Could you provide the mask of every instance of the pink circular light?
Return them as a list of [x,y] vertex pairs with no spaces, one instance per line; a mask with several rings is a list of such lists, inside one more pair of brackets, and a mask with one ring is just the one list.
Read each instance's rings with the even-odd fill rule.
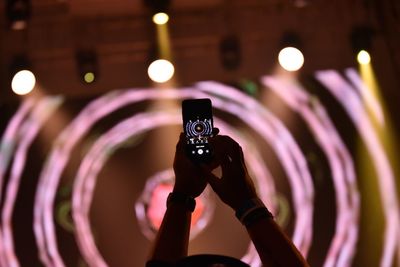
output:
[[[41,261],[47,266],[65,266],[57,248],[53,217],[53,206],[55,194],[61,174],[69,158],[71,150],[96,122],[121,107],[145,100],[211,97],[217,109],[235,115],[261,136],[274,150],[281,161],[289,180],[292,190],[295,211],[303,211],[296,214],[293,239],[305,256],[311,244],[312,235],[313,191],[312,182],[304,156],[292,137],[280,120],[268,112],[261,104],[235,89],[214,82],[203,82],[192,88],[160,91],[146,88],[126,91],[117,91],[99,98],[88,104],[56,140],[48,161],[42,171],[35,201],[34,230]],[[262,80],[266,86],[280,96],[290,108],[301,116],[312,132],[325,154],[331,167],[333,180],[335,186],[337,205],[336,230],[324,266],[350,266],[358,236],[359,197],[352,159],[329,117],[321,104],[311,99],[304,89],[296,85],[288,84],[276,77],[267,77]],[[395,180],[385,152],[370,123],[361,99],[354,92],[355,88],[364,94],[362,83],[354,70],[346,70],[346,76],[352,81],[351,85],[334,71],[326,71],[318,72],[316,77],[337,99],[343,106],[356,126],[374,159],[374,167],[380,175],[379,184],[384,211],[386,225],[382,255],[381,266],[390,266],[393,261],[400,234],[399,228],[400,220],[397,195],[394,191]],[[27,119],[34,106],[38,105],[29,98],[11,120],[1,141],[0,158],[0,187],[3,186],[5,174],[13,156],[13,173],[5,190],[4,207],[0,232],[0,264],[7,266],[11,264],[19,266],[13,247],[12,229],[10,220],[19,186],[20,172],[24,169],[27,150],[41,125],[42,121],[34,119],[33,123]],[[248,158],[254,173],[265,172],[259,189],[265,201],[274,208],[274,203],[270,196],[274,194],[273,183],[266,167],[250,154]],[[89,192],[95,185],[93,175],[106,162],[104,157],[104,162],[98,161],[86,171],[86,180],[82,181],[81,202],[85,204],[78,212],[85,215],[89,211],[91,198]],[[259,260],[253,246],[249,246],[249,253],[242,259],[254,266],[259,265]],[[79,217],[75,223],[81,226],[84,234],[79,234],[78,238],[90,243],[90,228],[85,227]],[[98,266],[107,266],[92,249],[87,255]],[[252,142],[239,135],[233,137],[249,150],[258,150],[250,147]],[[373,105],[373,112],[382,120],[381,108],[373,98],[367,103]],[[22,142],[19,136],[26,133],[30,138]],[[52,105],[48,103],[41,106],[45,108]],[[115,134],[115,138],[123,138]],[[221,120],[218,124],[225,124]]]

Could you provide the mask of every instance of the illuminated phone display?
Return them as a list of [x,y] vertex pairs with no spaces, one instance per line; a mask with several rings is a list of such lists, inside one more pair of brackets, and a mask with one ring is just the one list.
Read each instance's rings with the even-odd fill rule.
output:
[[212,104],[210,99],[190,99],[182,101],[182,109],[183,127],[187,140],[187,152],[189,156],[193,159],[197,161],[206,161],[211,159],[212,154],[212,150],[210,144],[209,146],[208,138],[212,136],[213,132],[213,127]]

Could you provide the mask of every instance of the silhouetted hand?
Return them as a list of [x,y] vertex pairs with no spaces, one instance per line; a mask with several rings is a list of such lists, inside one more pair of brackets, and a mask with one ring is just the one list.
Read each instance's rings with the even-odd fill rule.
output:
[[195,198],[199,196],[204,190],[207,184],[204,173],[201,167],[188,158],[185,151],[186,141],[185,133],[181,133],[178,142],[176,146],[176,150],[173,167],[175,174],[175,180],[174,191],[186,194]]
[[229,137],[220,135],[213,138],[211,142],[215,152],[214,159],[214,163],[218,162],[222,170],[222,174],[221,179],[203,167],[203,171],[206,175],[206,179],[213,189],[224,203],[225,203],[235,210],[236,210],[247,200],[258,197],[253,183],[248,173],[244,159],[242,149],[238,143]]

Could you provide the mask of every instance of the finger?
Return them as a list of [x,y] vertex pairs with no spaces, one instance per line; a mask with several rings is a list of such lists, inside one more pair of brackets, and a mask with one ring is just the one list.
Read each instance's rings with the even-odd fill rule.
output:
[[218,135],[220,131],[219,128],[214,127],[212,130],[212,132],[213,136],[217,136]]
[[237,168],[236,164],[235,163],[232,158],[228,155],[224,155],[221,161],[222,177],[221,179],[223,179],[223,177],[231,177],[235,172]]
[[225,141],[225,137],[227,136],[221,135],[216,135],[209,139],[209,141],[210,143],[214,149],[216,153],[222,153],[225,149],[226,145],[227,147],[227,142]]
[[236,163],[242,163],[244,162],[244,158],[242,149],[238,143],[236,142],[231,142],[232,138],[231,140],[228,136],[229,139],[225,139],[225,141],[227,141],[222,152],[224,155],[228,156],[231,160],[232,161]]
[[239,154],[241,163],[245,166],[246,164],[245,165],[245,160],[243,150],[240,146]]
[[181,150],[183,149],[186,142],[186,138],[184,133],[182,132],[181,131],[178,142],[177,143],[176,148],[177,150]]
[[233,149],[237,149],[237,147],[240,147],[238,143],[230,137],[225,135],[219,135],[214,138],[214,142],[219,148],[220,146],[221,151],[232,151]]
[[220,186],[220,178],[219,178],[212,173],[207,167],[203,166],[201,166],[201,170],[204,177],[209,184],[210,184],[214,191],[218,190],[218,189]]
[[234,147],[232,152],[235,154],[233,154],[235,159],[236,160],[243,164],[245,163],[243,151],[242,147],[241,147],[237,142],[235,147]]

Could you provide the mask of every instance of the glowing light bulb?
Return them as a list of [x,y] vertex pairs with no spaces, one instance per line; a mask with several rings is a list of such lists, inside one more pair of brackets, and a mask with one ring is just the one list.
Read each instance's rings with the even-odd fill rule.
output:
[[300,69],[303,66],[304,62],[304,57],[302,53],[299,49],[292,47],[287,47],[283,49],[282,49],[279,54],[278,56],[278,60],[280,64],[285,70],[290,71],[296,71]]
[[169,19],[169,18],[168,14],[161,12],[157,13],[153,16],[153,21],[155,24],[162,25],[167,23]]
[[174,73],[174,67],[172,63],[167,60],[161,59],[153,61],[149,66],[148,69],[148,74],[151,80],[158,83],[162,83],[167,81],[171,79]]
[[84,80],[86,83],[90,83],[94,82],[95,78],[95,74],[92,72],[89,72],[85,73],[84,78]]
[[358,60],[359,64],[361,64],[365,65],[370,63],[371,59],[371,58],[368,52],[364,50],[362,50],[358,53],[357,58],[357,62]]
[[15,74],[12,80],[11,85],[12,89],[15,94],[21,95],[25,95],[31,92],[34,88],[36,83],[36,79],[34,75],[31,71],[27,70],[21,70]]

